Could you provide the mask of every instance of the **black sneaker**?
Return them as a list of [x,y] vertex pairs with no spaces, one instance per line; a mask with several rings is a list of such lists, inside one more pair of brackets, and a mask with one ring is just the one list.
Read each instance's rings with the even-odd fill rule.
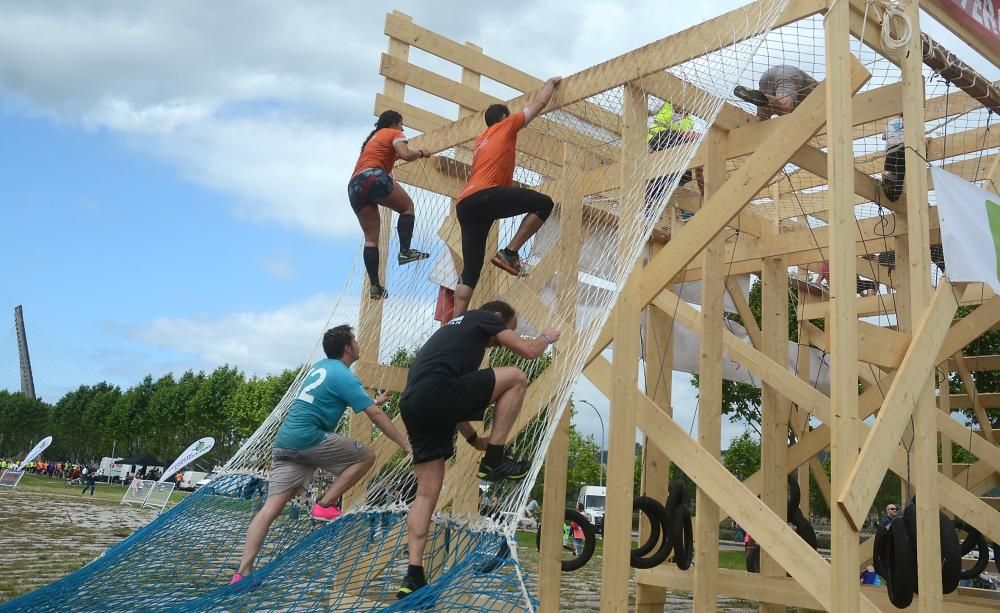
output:
[[418,586],[413,578],[406,574],[399,589],[396,594],[397,599],[402,599],[417,591],[426,585]]
[[517,254],[509,255],[506,250],[501,250],[496,253],[491,260],[492,264],[497,267],[512,275],[519,276],[523,276],[523,269],[520,258]]
[[497,466],[491,466],[487,463],[485,458],[481,461],[477,475],[479,479],[492,482],[504,480],[520,480],[526,477],[530,469],[530,463],[522,460],[518,460],[508,457],[504,457]]
[[406,250],[401,250],[398,256],[398,264],[402,265],[425,259],[429,258],[430,253],[428,253],[413,249]]
[[387,299],[389,295],[386,289],[379,285],[371,285],[369,291],[369,298],[372,300],[378,300]]
[[769,101],[766,95],[762,92],[758,90],[749,89],[743,86],[736,86],[733,91],[736,97],[746,102],[759,106],[769,106]]

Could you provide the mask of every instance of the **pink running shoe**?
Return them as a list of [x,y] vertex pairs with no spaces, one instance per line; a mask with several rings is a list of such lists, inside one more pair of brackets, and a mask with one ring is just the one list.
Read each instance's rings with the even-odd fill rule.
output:
[[316,503],[312,508],[312,518],[321,521],[331,521],[336,519],[342,515],[341,510],[335,506],[324,507]]
[[237,572],[233,576],[230,582],[230,584],[236,583],[244,579],[244,576]]

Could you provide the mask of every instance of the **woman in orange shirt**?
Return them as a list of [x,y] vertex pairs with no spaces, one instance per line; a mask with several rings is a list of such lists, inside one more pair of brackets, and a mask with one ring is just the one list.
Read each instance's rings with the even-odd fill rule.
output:
[[363,257],[370,283],[369,297],[373,300],[388,298],[388,292],[381,284],[378,276],[379,262],[378,244],[379,240],[380,218],[377,205],[388,207],[399,214],[397,228],[400,244],[398,263],[402,265],[429,257],[428,253],[412,249],[410,245],[415,222],[413,202],[406,192],[392,180],[391,173],[394,162],[398,159],[410,161],[431,155],[426,149],[414,150],[408,148],[402,129],[402,114],[390,109],[380,115],[374,129],[362,144],[361,153],[348,186],[349,200],[364,233]]

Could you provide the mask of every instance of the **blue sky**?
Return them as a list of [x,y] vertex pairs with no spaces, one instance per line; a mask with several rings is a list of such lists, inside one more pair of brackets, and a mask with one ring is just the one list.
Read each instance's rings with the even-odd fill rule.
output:
[[[348,16],[336,3],[247,1],[237,8],[216,3],[114,2],[72,5],[0,3],[0,209],[5,230],[0,255],[7,271],[0,292],[0,307],[7,322],[0,329],[0,387],[17,387],[17,365],[10,356],[13,307],[24,304],[38,390],[50,402],[78,384],[106,380],[128,387],[146,375],[235,364],[249,373],[272,373],[305,360],[331,312],[356,257],[361,235],[342,195],[358,148],[370,129],[374,94],[383,87],[377,64],[386,44],[381,28],[385,13],[396,7],[413,16],[415,22],[460,41],[472,40],[497,58],[540,76],[571,73],[743,4],[730,0],[699,3],[664,16],[661,2],[635,2],[629,11],[613,2],[585,2],[585,10],[569,11],[559,1],[509,2],[500,7],[479,8],[451,2],[370,2]],[[686,374],[674,374],[677,421],[689,425],[697,401]],[[598,419],[583,408],[576,419],[579,428],[600,438]],[[607,401],[584,382],[576,392],[606,413]],[[937,34],[949,47],[964,48],[946,35]],[[741,430],[727,425],[727,439]]]

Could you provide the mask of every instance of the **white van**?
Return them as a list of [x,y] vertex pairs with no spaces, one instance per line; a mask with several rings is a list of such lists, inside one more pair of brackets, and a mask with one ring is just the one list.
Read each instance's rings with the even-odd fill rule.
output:
[[578,508],[581,503],[584,508],[584,514],[587,518],[595,527],[596,532],[603,535],[604,521],[604,517],[606,502],[606,487],[589,485],[584,485],[580,489],[577,501]]

